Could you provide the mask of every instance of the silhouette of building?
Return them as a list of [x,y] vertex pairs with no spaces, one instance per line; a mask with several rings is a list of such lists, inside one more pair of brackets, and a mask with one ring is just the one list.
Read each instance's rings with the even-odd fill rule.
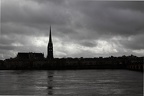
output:
[[[53,55],[53,46],[51,32],[51,27],[50,25],[49,40],[47,48],[47,56],[45,59],[43,53],[34,53],[30,52],[28,53],[20,52],[18,53],[16,58],[12,58],[4,60],[5,61],[0,60],[0,69],[4,69],[8,70],[8,69],[12,70],[16,69],[17,70],[37,69],[51,70],[57,70],[78,69],[126,69],[139,71],[143,71],[144,67],[144,57],[139,57],[131,55],[132,56],[124,56],[126,55],[119,57],[113,57],[115,56],[108,57],[102,58],[104,57],[85,58],[81,57],[82,58],[70,58],[72,57],[64,58],[54,58]],[[51,82],[52,80],[52,76],[50,75],[48,75],[49,80],[48,83],[48,94],[51,95],[53,94],[53,87]]]
[[43,59],[44,58],[44,54],[40,53],[31,53],[33,52],[27,53],[20,52],[18,53],[16,58],[19,59]]
[[51,25],[50,27],[49,40],[47,50],[47,58],[49,59],[53,59],[53,46],[51,34]]

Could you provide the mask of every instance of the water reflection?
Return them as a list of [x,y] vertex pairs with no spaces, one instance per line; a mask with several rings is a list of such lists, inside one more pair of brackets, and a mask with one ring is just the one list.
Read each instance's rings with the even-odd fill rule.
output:
[[138,72],[133,71],[121,70],[81,70],[73,71],[75,70],[61,71],[20,71],[0,70],[0,95],[46,95],[51,96],[49,95],[58,96],[108,96],[142,96],[143,88],[143,78],[143,74]]
[[54,72],[52,71],[48,71],[47,81],[47,85],[48,95],[53,95],[53,78]]

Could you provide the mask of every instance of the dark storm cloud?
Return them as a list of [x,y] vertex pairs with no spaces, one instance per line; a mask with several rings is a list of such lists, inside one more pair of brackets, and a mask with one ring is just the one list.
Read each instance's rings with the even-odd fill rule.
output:
[[0,36],[0,44],[7,44],[8,45],[14,42],[14,40],[11,40],[13,39],[6,37],[8,36]]
[[15,23],[1,23],[1,29],[2,33],[6,35],[7,34],[19,34],[23,35],[28,34],[26,35],[31,35],[35,33],[36,35],[36,29],[32,28],[33,27],[28,27],[21,24]]
[[[90,29],[94,29],[92,30],[97,31],[101,34],[104,34],[109,35],[109,34],[113,36],[114,35],[121,35],[125,36],[134,35],[140,33],[142,33],[144,30],[144,11],[136,11],[139,9],[142,10],[144,10],[142,5],[144,5],[144,2],[136,2],[136,5],[135,2],[125,2],[127,3],[123,2],[98,2],[90,1],[92,2],[86,1],[81,3],[81,2],[74,3],[75,7],[75,8],[80,10],[80,12],[84,14],[84,18],[80,21],[84,22],[82,23],[87,25],[84,26]],[[133,8],[132,9],[132,4],[135,7]],[[127,4],[127,8],[125,8],[125,7]],[[133,10],[136,9],[138,9],[137,10]],[[117,6],[114,5],[116,4]],[[130,4],[130,8],[129,6]],[[117,7],[118,6],[120,7]],[[124,9],[123,7],[124,6]]]
[[[28,23],[34,24],[32,23],[37,24],[63,24],[67,23],[68,19],[69,19],[66,15],[66,9],[65,9],[61,6],[57,6],[54,4],[50,2],[41,5],[36,3],[32,0],[32,2],[29,1],[31,0],[25,0],[21,1],[17,0],[14,0],[15,2],[12,1],[3,3],[2,6],[2,17],[1,15],[2,19],[2,22],[12,22],[16,23],[15,22],[27,24],[27,23],[30,24]],[[42,2],[44,2],[44,0],[38,0]]]
[[32,1],[40,3],[45,3],[50,2],[60,5],[58,4],[62,4],[66,1],[64,0],[32,0]]
[[144,49],[144,41],[143,43],[144,39],[144,34],[140,34],[142,35],[134,36],[133,36],[132,40],[124,41],[120,42],[124,45],[124,47],[135,50],[140,50]]
[[[61,54],[61,56],[65,56],[69,54],[68,50],[75,50],[79,52],[70,54],[73,56],[101,56],[115,54],[113,55],[120,54],[132,54],[134,50],[144,50],[144,45],[143,41],[144,35],[144,1],[139,2],[127,1],[128,2],[120,1],[116,2],[112,1],[97,1],[75,0],[2,0],[1,7],[1,22],[0,53],[5,57],[12,56],[16,55],[13,53],[20,51],[34,51],[38,52],[42,51],[46,52],[44,47],[37,47],[42,45],[40,44],[42,43],[34,42],[34,38],[39,39],[37,38],[44,37],[42,38],[48,37],[49,27],[52,24],[52,31],[53,39],[56,48],[55,52]],[[105,52],[99,53],[95,53],[90,50],[97,50],[95,48],[102,49],[104,47],[110,47],[114,42],[115,46],[116,53],[109,52],[108,51],[106,55]],[[89,48],[85,50],[78,48],[79,49],[74,49],[78,47],[76,46],[80,46],[83,48]],[[1,51],[5,49],[6,50],[12,50],[9,56],[7,51]],[[57,49],[62,46],[67,46],[59,50]],[[102,41],[101,44],[98,44],[97,41]],[[43,39],[38,42],[42,42],[46,39]],[[112,38],[116,38],[112,42],[111,40]],[[58,42],[63,42],[60,46]],[[131,38],[129,39],[124,39],[122,38]],[[122,37],[119,39],[116,37]],[[78,45],[72,45],[76,43]],[[72,48],[69,47],[71,44]],[[63,49],[67,47],[68,49]],[[66,50],[67,51],[62,51],[62,50]],[[25,48],[22,46],[26,46]],[[88,49],[92,48],[94,49]],[[123,50],[128,50],[126,51]]]
[[[136,38],[137,38],[137,35],[142,35],[143,37],[144,27],[144,2],[120,2],[122,1],[116,2],[99,2],[89,1],[81,2],[77,1],[79,2],[72,2],[71,6],[72,6],[83,15],[83,18],[80,18],[82,19],[76,22],[82,22],[83,26],[88,29],[93,31],[94,32],[90,31],[91,36],[89,36],[87,35],[88,38],[92,39],[104,37],[108,39],[114,36],[118,36],[127,37],[136,36]],[[144,40],[137,39],[133,38],[135,39],[131,41],[128,41],[118,42],[121,43],[125,48],[134,49],[140,50],[138,49],[144,49],[143,46],[144,46],[143,41]]]
[[73,28],[69,26],[65,27],[67,26],[66,25],[59,27],[55,27],[57,32],[59,31],[60,32],[59,36],[61,34],[64,35],[68,35],[66,34],[70,35],[68,34],[73,34],[77,33],[74,28]]
[[14,50],[14,47],[9,45],[0,45],[0,49],[3,50]]
[[2,11],[0,12],[2,13],[1,18],[2,34],[14,34],[31,35],[37,35],[35,36],[47,35],[48,30],[50,25],[65,25],[69,22],[69,18],[67,15],[66,10],[63,6],[57,5],[55,3],[60,1],[54,0],[55,1],[43,0],[24,0],[22,1],[18,0],[8,1],[10,0],[3,2],[1,7]]
[[106,6],[120,9],[128,9],[138,11],[142,11],[143,13],[144,9],[144,5],[143,7],[144,3],[144,2],[134,1],[128,2],[130,1],[120,2],[122,1],[118,1],[114,3],[112,2],[106,2],[109,3],[104,6]]
[[8,35],[1,35],[0,40],[0,44],[6,45],[10,45],[18,43],[22,45],[24,45],[29,44],[27,36],[21,35],[12,34]]
[[95,41],[90,41],[86,40],[88,41],[80,41],[79,44],[81,44],[83,46],[89,47],[93,47],[97,46],[97,43],[93,42]]

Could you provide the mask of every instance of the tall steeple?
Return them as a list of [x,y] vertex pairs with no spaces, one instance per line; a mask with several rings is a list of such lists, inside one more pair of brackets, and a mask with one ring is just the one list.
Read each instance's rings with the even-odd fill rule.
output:
[[51,27],[50,25],[50,29],[49,38],[49,43],[52,43],[51,32]]
[[50,27],[49,40],[48,44],[47,53],[47,58],[49,59],[53,59],[53,46],[51,34],[51,25]]

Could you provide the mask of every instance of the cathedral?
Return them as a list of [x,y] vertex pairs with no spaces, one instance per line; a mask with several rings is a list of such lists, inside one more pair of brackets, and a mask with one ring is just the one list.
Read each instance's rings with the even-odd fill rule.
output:
[[[30,53],[24,52],[18,52],[17,57],[15,58],[20,59],[44,59],[44,54],[40,53],[36,53],[28,52]],[[53,46],[51,32],[51,27],[50,25],[49,39],[48,45],[47,48],[47,57],[45,58],[49,59],[53,59],[54,58],[53,55]]]

